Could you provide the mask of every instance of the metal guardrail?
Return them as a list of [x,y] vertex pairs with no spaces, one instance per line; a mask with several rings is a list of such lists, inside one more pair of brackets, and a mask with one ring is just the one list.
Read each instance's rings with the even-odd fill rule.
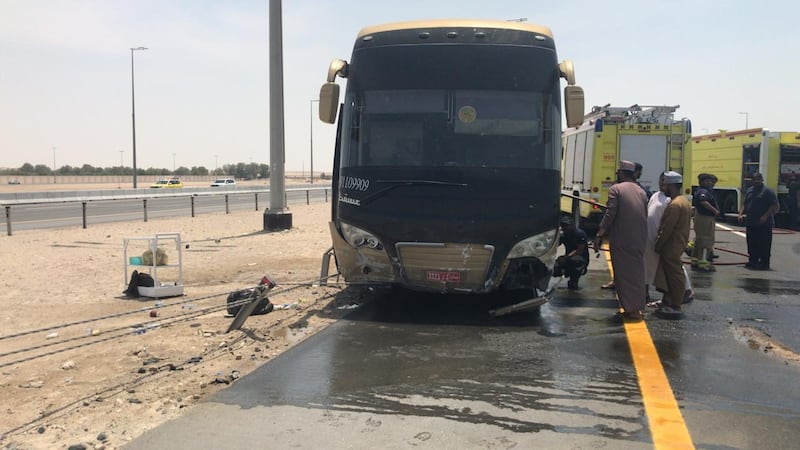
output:
[[[34,194],[28,198],[0,199],[0,203],[5,211],[7,235],[12,236],[12,207],[31,205],[49,205],[69,203],[82,203],[82,227],[87,229],[87,205],[92,202],[126,200],[142,200],[143,220],[148,221],[148,208],[147,203],[148,199],[165,198],[179,198],[184,197],[190,199],[191,207],[191,217],[196,217],[195,202],[196,197],[202,197],[225,196],[225,212],[229,215],[229,198],[232,194],[236,196],[249,195],[254,195],[255,210],[259,211],[259,194],[270,194],[270,189],[258,189],[211,191],[204,189],[193,189],[194,192],[187,192],[188,189],[184,188],[179,192],[171,191],[167,193],[160,191],[156,193],[144,193],[140,190],[133,193],[120,195],[118,191],[110,191],[114,195],[104,194],[98,194],[92,195],[92,191],[85,191],[85,195],[75,195],[71,191],[72,196],[53,196],[52,192],[41,195],[38,199]],[[288,192],[306,192],[306,204],[310,204],[310,191],[324,191],[326,204],[328,200],[328,192],[332,190],[330,186],[322,187],[291,188],[285,190],[286,202],[288,205]]]
[[[28,198],[0,199],[0,203],[5,210],[7,235],[12,236],[12,223],[11,212],[13,206],[58,204],[69,203],[82,203],[82,227],[87,229],[87,204],[91,202],[123,200],[142,200],[143,221],[148,222],[147,199],[182,197],[189,198],[191,203],[191,217],[196,217],[195,198],[206,196],[225,196],[225,212],[229,215],[229,195],[254,195],[255,210],[259,211],[259,194],[270,194],[270,189],[258,189],[211,191],[202,188],[192,189],[193,192],[186,192],[190,189],[184,188],[179,192],[171,191],[166,193],[162,191],[155,193],[144,193],[140,190],[128,190],[126,194],[121,194],[117,191],[85,191],[85,195],[74,195],[74,192],[70,192],[73,196],[60,196],[53,192],[39,194],[40,198],[36,198],[36,193],[28,193],[23,196]],[[580,221],[579,203],[584,202],[604,208],[607,206],[581,197],[579,192],[573,192],[573,195],[562,193],[561,195],[572,199],[572,215],[577,225]],[[291,188],[286,190],[286,196],[290,192],[306,192],[306,204],[310,204],[310,191],[324,191],[326,204],[328,200],[328,192],[332,190],[330,186],[322,187]]]

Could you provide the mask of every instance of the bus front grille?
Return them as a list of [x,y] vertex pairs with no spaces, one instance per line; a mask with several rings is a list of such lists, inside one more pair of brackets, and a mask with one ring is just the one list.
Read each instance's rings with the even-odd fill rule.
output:
[[470,291],[482,289],[486,280],[486,276],[493,253],[494,247],[490,245],[479,244],[398,242],[396,247],[407,281],[414,285],[435,289],[469,290]]

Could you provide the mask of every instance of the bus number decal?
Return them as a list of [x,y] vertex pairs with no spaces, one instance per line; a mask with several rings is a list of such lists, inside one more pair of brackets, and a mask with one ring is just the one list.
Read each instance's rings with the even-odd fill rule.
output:
[[360,191],[364,191],[368,190],[370,184],[370,180],[361,178],[353,177],[345,177],[343,181],[343,189]]

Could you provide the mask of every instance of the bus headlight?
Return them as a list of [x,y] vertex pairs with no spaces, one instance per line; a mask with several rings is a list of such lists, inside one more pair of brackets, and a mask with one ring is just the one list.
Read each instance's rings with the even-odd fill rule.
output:
[[366,231],[357,227],[341,222],[340,227],[344,238],[350,245],[356,248],[366,247],[371,249],[382,250],[383,246],[377,237]]
[[558,237],[558,229],[553,229],[525,239],[517,243],[510,251],[508,257],[509,259],[525,257],[539,257],[546,254],[553,246],[555,244]]

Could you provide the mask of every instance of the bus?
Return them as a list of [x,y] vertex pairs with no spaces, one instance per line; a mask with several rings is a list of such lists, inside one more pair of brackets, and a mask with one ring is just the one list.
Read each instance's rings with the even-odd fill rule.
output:
[[[566,121],[575,127],[583,118],[583,89],[576,85],[572,61],[559,62],[550,28],[519,22],[476,20],[434,20],[385,24],[362,29],[357,36],[350,61],[333,59],[319,97],[319,120],[337,125],[332,184],[333,197],[330,227],[336,266],[346,282],[389,284],[417,290],[447,293],[487,293],[500,290],[547,289],[558,245],[560,178],[560,142],[562,116],[560,78],[567,79],[564,94]],[[340,104],[337,77],[347,80],[344,101]]]

